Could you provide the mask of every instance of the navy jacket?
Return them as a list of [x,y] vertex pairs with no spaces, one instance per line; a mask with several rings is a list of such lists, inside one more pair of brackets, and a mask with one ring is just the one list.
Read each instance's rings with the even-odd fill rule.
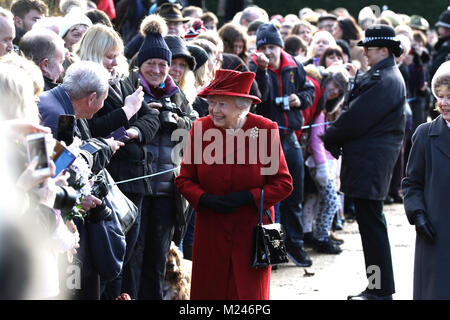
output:
[[406,102],[406,91],[403,78],[392,56],[381,61],[357,79],[356,83],[350,95],[348,109],[344,105],[344,110],[335,121],[327,130],[323,138],[326,148],[333,153],[335,148],[342,148],[343,154],[341,173],[341,190],[347,195],[351,197],[375,200],[384,200],[387,194],[394,166],[398,158],[402,143],[405,125],[404,109]]
[[[149,142],[153,139],[159,128],[159,118],[148,106],[144,101],[139,111],[128,120],[122,108],[126,97],[134,92],[135,88],[128,77],[110,85],[108,96],[105,100],[103,108],[98,111],[88,123],[93,136],[98,137],[105,137],[115,130],[122,126],[126,129],[133,127],[139,131],[140,135],[140,139],[135,139],[125,142],[125,146],[120,148],[113,156],[110,163],[107,168],[112,177],[116,182],[150,174],[151,170],[147,162],[145,144]],[[122,192],[126,192],[140,194],[150,194],[151,189],[148,178],[135,181],[118,185]]]
[[[255,72],[257,84],[262,96],[261,98],[262,102],[256,106],[256,113],[277,122],[279,127],[281,128],[280,133],[281,137],[288,133],[301,129],[303,122],[303,116],[301,110],[310,107],[314,99],[314,86],[306,77],[306,73],[302,65],[284,51],[281,52],[281,64],[279,74],[269,68],[265,71],[258,69],[255,56],[253,56],[249,66],[251,71]],[[301,102],[300,108],[292,108],[288,111],[284,111],[282,107],[276,103],[276,98],[291,95],[292,93],[296,94],[299,98]],[[289,130],[283,129],[288,128]]]

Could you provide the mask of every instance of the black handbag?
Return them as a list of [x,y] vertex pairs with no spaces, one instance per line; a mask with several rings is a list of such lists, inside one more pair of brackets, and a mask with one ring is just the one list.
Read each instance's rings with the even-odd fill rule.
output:
[[108,186],[108,193],[105,198],[106,205],[115,213],[120,223],[123,233],[126,234],[134,224],[137,218],[139,212],[137,206],[127,197],[126,197],[115,183],[114,179],[112,177],[106,169],[103,169],[106,182]]
[[[288,262],[284,240],[284,232],[280,223],[273,223],[269,210],[263,210],[263,202],[264,192],[261,188],[261,195],[259,213],[259,222],[253,231],[253,243],[252,254],[250,263],[252,268],[262,268],[267,267],[270,265],[275,265]],[[263,216],[264,212],[267,216],[269,221],[268,225],[263,225]]]

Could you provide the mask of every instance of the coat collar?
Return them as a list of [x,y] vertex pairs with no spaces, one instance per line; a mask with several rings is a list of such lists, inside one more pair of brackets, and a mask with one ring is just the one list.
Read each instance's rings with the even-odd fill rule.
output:
[[450,159],[450,130],[441,115],[432,121],[429,130],[428,135],[436,137],[435,141],[436,147],[442,151]]
[[63,88],[60,84],[58,86],[54,88],[49,91],[49,94],[52,94],[59,102],[63,108],[66,114],[75,114],[72,103],[68,94]]
[[369,72],[385,68],[391,67],[395,65],[396,65],[394,58],[391,56],[384,59],[379,62],[369,70]]

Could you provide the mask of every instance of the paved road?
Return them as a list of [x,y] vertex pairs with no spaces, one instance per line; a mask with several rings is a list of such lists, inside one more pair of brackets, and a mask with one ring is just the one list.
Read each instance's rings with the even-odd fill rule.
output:
[[[330,255],[318,254],[310,249],[306,249],[313,260],[313,265],[308,268],[297,267],[291,262],[279,267],[279,269],[272,272],[271,283],[271,300],[343,300],[350,294],[356,294],[362,291],[367,285],[361,241],[356,222],[345,224],[344,229],[337,234],[346,241],[342,246],[343,252],[338,255]],[[396,289],[395,300],[412,300],[412,287],[415,231],[413,226],[409,225],[404,212],[403,205],[395,204],[384,206],[385,217],[387,222],[392,254]],[[304,274],[306,269],[309,275]]]

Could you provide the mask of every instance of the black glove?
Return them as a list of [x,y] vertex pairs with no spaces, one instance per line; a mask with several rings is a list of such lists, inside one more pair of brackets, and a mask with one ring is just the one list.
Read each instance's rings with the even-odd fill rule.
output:
[[233,192],[228,194],[223,197],[225,201],[236,207],[253,204],[254,200],[253,196],[251,192],[247,190],[242,191],[238,192]]
[[236,206],[233,205],[228,201],[224,199],[224,196],[212,195],[205,193],[200,196],[199,204],[208,208],[212,210],[217,213],[232,213],[236,210]]
[[323,135],[318,137],[322,140],[324,144],[325,149],[329,151],[332,156],[337,159],[342,155],[342,147],[339,145],[332,143],[330,143],[327,139],[326,133]]
[[414,222],[416,229],[417,234],[422,237],[428,242],[433,244],[435,240],[436,234],[431,224],[423,211],[416,213],[414,217]]
[[324,143],[324,145],[325,149],[329,151],[332,156],[337,159],[342,155],[342,147],[338,145],[334,144],[332,144]]

